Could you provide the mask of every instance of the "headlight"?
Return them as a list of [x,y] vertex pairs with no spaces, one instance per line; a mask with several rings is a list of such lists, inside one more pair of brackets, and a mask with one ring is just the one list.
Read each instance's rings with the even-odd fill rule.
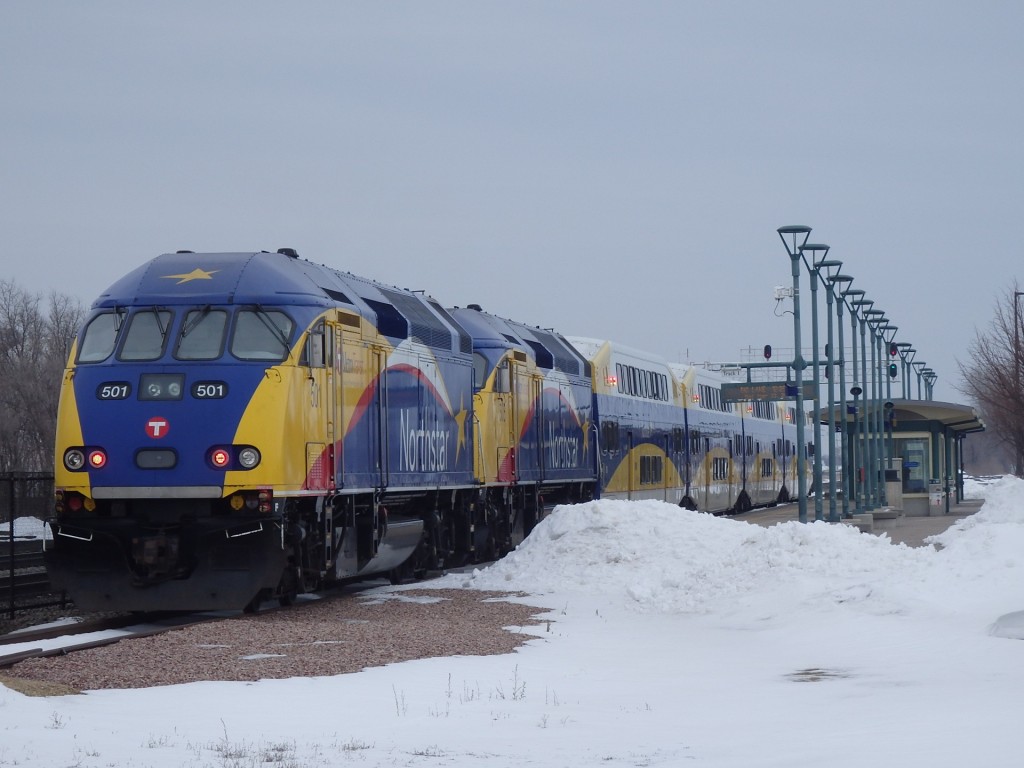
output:
[[251,469],[255,467],[260,463],[261,457],[260,453],[255,447],[243,447],[238,454],[238,460],[241,466],[246,469]]
[[85,464],[85,453],[80,449],[74,448],[66,451],[64,455],[64,464],[67,469],[71,471],[78,471],[82,470]]

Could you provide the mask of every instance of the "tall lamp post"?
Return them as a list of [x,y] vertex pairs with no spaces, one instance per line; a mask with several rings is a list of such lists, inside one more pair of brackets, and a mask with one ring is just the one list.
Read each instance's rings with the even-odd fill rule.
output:
[[907,399],[913,399],[913,388],[914,362],[917,352],[915,348],[909,348],[907,352],[906,379],[906,395]]
[[[846,516],[848,511],[852,484],[851,453],[852,445],[849,441],[850,428],[847,416],[845,354],[843,327],[843,309],[845,302],[842,292],[847,289],[853,278],[844,274],[834,274],[829,279],[830,287],[829,296],[836,294],[836,305],[839,355],[837,363],[839,374],[840,407],[839,414],[842,420],[840,445],[843,462],[842,478],[843,490],[842,517]],[[839,517],[830,518],[830,522],[839,522]]]
[[815,262],[819,259],[825,260],[830,247],[825,244],[806,244],[800,247],[800,254],[809,270],[812,305],[812,363],[814,402],[813,406],[814,418],[814,445],[813,474],[815,521],[824,520],[822,501],[822,481],[820,413],[820,368],[817,301],[817,292],[820,275]]
[[916,369],[917,379],[917,399],[919,400],[923,399],[922,392],[922,373],[927,364],[923,361],[915,361],[912,366]]
[[806,366],[801,347],[801,326],[799,306],[800,266],[800,250],[806,243],[812,228],[802,225],[791,225],[778,228],[778,232],[791,261],[794,315],[794,355],[793,368],[795,372],[796,394],[796,417],[798,505],[798,516],[801,523],[807,523],[807,498],[804,401],[803,392],[803,371]]
[[868,377],[867,350],[867,312],[874,306],[874,301],[863,298],[850,303],[858,308],[861,355],[861,382],[863,390],[862,405],[860,416],[860,434],[861,463],[859,475],[860,490],[858,508],[858,512],[872,512],[873,508],[869,469],[873,464],[871,433],[871,382]]
[[884,311],[874,308],[864,311],[871,333],[872,391],[871,422],[872,426],[871,443],[871,471],[869,475],[869,488],[873,506],[882,506],[885,502],[882,486],[879,480],[879,474],[882,463],[882,412],[881,348],[882,336],[879,329],[886,321]]
[[858,365],[857,333],[858,321],[858,308],[854,305],[855,301],[863,300],[865,290],[855,288],[844,291],[843,295],[847,300],[850,308],[852,363],[852,385],[849,391],[853,398],[853,427],[848,441],[851,457],[848,492],[852,497],[854,513],[864,512],[860,467],[863,460],[863,453],[859,445],[859,434],[861,430],[861,422],[862,410],[859,398],[864,388],[858,384],[860,380],[860,369]]
[[828,382],[827,390],[828,416],[828,441],[829,463],[828,467],[829,489],[828,495],[829,503],[829,513],[828,518],[830,522],[838,522],[839,516],[836,504],[836,462],[835,439],[836,430],[835,397],[835,373],[834,362],[835,356],[833,315],[832,306],[834,298],[834,282],[836,277],[841,277],[836,273],[843,264],[840,260],[822,258],[814,263],[815,277],[822,278],[822,270],[825,270],[823,280],[826,286],[827,333],[825,371]]
[[[885,428],[886,438],[884,444],[884,463],[883,470],[891,469],[890,464],[895,457],[892,424],[892,410],[894,406],[892,402],[892,383],[897,371],[895,360],[891,360],[889,374],[886,378],[885,417],[883,423]],[[893,348],[895,336],[898,330],[897,326],[889,324],[882,327],[884,339],[892,357],[891,352]],[[883,471],[883,480],[886,478]],[[897,350],[900,345],[895,345]]]
[[906,385],[907,379],[906,370],[908,363],[908,356],[913,352],[911,343],[907,342],[900,342],[896,344],[900,351],[900,355],[901,397],[910,399],[908,394],[906,394],[907,387]]
[[925,368],[922,372],[925,378],[926,393],[925,395],[927,400],[933,400],[933,389],[938,377],[936,372],[929,368]]

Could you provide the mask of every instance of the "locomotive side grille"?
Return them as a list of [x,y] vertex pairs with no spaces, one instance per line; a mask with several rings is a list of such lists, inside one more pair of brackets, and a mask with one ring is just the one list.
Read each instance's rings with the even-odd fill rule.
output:
[[533,334],[543,345],[553,358],[554,368],[567,374],[580,375],[580,362],[572,356],[568,350],[553,334],[537,329],[531,329]]
[[395,338],[406,339],[409,335],[409,326],[406,318],[391,305],[386,303],[364,298],[365,303],[377,314],[377,329],[381,334]]
[[320,286],[322,291],[329,297],[341,303],[352,304],[352,301],[343,292],[327,288]]
[[451,331],[440,322],[429,310],[424,301],[413,296],[381,288],[382,293],[409,322],[411,335],[417,338],[425,345],[436,348],[451,350],[452,346]]
[[436,301],[431,299],[428,303],[457,330],[459,337],[459,352],[466,354],[472,354],[472,338],[462,328],[447,311],[440,306]]
[[554,367],[554,359],[550,352],[542,345],[538,342],[530,339],[526,339],[527,344],[534,350],[537,365],[541,368],[550,369]]

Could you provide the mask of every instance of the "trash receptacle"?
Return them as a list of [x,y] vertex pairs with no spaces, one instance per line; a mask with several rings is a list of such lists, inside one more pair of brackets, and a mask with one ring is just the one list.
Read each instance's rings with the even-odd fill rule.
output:
[[901,469],[897,468],[884,470],[885,476],[885,485],[886,501],[888,506],[894,509],[903,511],[902,482],[902,474]]

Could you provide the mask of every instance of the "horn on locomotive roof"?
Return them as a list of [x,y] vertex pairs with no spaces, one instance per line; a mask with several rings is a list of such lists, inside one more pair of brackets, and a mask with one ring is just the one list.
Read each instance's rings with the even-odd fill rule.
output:
[[277,253],[293,258],[298,258],[298,254],[296,250],[292,248],[278,248]]
[[467,307],[468,309],[478,311],[482,311],[482,309],[481,305],[477,304],[473,303],[475,304],[468,304]]

